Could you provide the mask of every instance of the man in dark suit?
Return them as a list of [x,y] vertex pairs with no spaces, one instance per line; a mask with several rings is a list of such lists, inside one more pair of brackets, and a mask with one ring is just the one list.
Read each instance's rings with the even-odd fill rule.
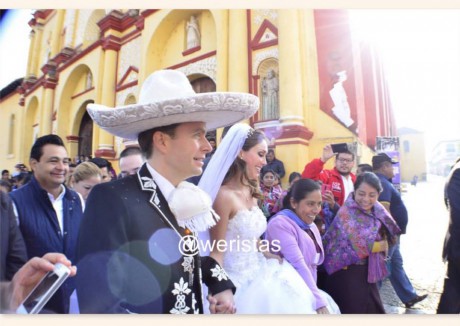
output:
[[0,248],[0,281],[10,281],[14,275],[27,261],[27,253],[24,241],[16,220],[13,210],[12,202],[7,193],[0,191],[0,228],[1,232],[0,239],[1,243]]
[[[209,287],[209,309],[211,313],[235,313],[233,295],[235,287],[221,266],[212,257],[201,257],[198,252],[196,237],[198,232],[205,230],[215,224],[211,209],[211,200],[197,187],[183,181],[192,176],[202,174],[203,159],[212,148],[205,137],[207,128],[218,127],[234,123],[250,116],[258,109],[258,99],[248,94],[233,95],[229,93],[195,94],[185,75],[176,71],[169,70],[157,72],[148,77],[142,87],[139,104],[107,110],[97,105],[88,107],[88,111],[97,124],[117,136],[129,139],[137,139],[146,161],[136,175],[131,175],[113,182],[99,185],[93,189],[88,199],[78,241],[78,266],[77,289],[80,313],[203,313],[202,282]],[[217,96],[223,101],[216,104]]]
[[446,191],[450,217],[449,225],[445,239],[443,251],[443,259],[447,261],[447,275],[444,284],[444,288],[437,310],[438,314],[460,314],[460,158],[454,166],[447,179]]

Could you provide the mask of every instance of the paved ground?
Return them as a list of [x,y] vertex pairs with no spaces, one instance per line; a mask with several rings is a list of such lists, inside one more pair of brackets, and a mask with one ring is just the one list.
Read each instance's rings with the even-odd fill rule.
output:
[[406,309],[395,293],[389,281],[385,280],[380,292],[387,312],[394,314],[435,314],[440,295],[442,291],[446,267],[441,259],[442,248],[446,229],[448,224],[448,214],[443,201],[444,177],[428,175],[428,182],[419,182],[416,187],[407,184],[407,192],[403,193],[403,199],[409,212],[409,222],[407,232],[401,239],[401,252],[403,257],[405,270],[414,287],[420,295],[428,292],[428,298],[412,307],[412,309]]

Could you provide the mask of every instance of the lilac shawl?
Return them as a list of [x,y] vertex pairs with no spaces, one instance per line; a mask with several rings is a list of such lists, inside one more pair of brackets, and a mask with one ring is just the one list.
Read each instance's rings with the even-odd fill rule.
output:
[[373,283],[384,278],[388,273],[384,261],[384,252],[372,253],[372,248],[375,241],[381,240],[379,233],[380,227],[385,227],[388,234],[393,237],[401,232],[395,221],[384,207],[378,202],[375,203],[371,213],[367,213],[356,203],[352,193],[343,205],[339,210],[335,218],[323,238],[323,242],[325,253],[324,265],[327,272],[331,274],[345,267],[356,263],[360,260],[368,257],[368,282]]
[[[316,253],[316,248],[312,238],[291,219],[287,216],[283,214],[289,210],[283,210],[275,216],[271,218],[268,224],[266,232],[266,239],[272,244],[279,241],[280,251],[271,251],[279,255],[284,258],[295,268],[312,292],[316,300],[315,310],[328,305],[317,286],[317,266],[314,260]],[[321,249],[320,257],[318,265],[322,263],[324,257],[324,253],[321,242],[321,237],[318,228],[313,224],[310,229],[313,233],[316,240]]]

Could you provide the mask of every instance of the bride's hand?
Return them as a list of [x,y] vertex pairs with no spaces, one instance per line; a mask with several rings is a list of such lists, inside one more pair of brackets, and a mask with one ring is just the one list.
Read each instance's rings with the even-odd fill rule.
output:
[[283,261],[283,258],[275,254],[271,253],[267,251],[264,251],[263,254],[267,259],[276,259],[278,260],[281,265]]

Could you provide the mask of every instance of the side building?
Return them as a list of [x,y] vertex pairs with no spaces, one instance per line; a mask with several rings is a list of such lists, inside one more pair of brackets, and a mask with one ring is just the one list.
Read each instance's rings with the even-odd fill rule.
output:
[[425,140],[425,133],[409,128],[400,128],[397,130],[400,142],[399,153],[400,151],[400,174],[402,182],[412,182],[415,176],[418,181],[426,181],[427,175],[427,164]]
[[455,164],[456,160],[460,158],[460,139],[456,140],[448,140],[439,142],[433,149],[431,155],[429,165],[429,169],[430,173],[441,176],[447,176],[451,170],[452,166]]

